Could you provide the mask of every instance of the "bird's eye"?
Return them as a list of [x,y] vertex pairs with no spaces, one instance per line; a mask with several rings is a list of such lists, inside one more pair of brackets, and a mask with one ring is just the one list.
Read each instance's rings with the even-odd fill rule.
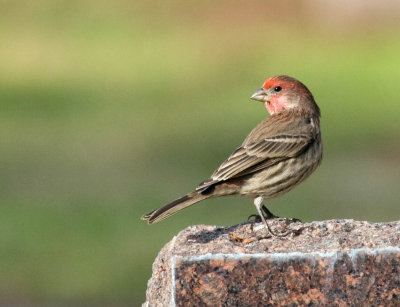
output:
[[282,90],[282,87],[280,86],[276,86],[274,89],[275,92],[278,92]]

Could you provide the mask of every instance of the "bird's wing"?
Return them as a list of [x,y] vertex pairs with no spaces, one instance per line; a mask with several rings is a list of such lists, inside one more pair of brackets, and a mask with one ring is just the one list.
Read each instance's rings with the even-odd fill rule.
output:
[[197,190],[202,190],[218,182],[246,175],[267,167],[280,161],[297,155],[305,149],[312,141],[311,135],[303,134],[282,135],[264,138],[259,141],[244,144],[240,147],[225,161],[221,165],[212,175],[209,179],[199,185]]
[[278,162],[298,155],[313,142],[315,136],[319,131],[319,125],[312,124],[316,119],[309,118],[308,116],[302,116],[292,112],[286,112],[270,116],[253,129],[253,130],[244,141],[241,146],[234,151],[219,167],[212,175],[209,179],[203,182],[197,187],[196,191],[202,191],[216,183],[243,176],[265,168]]
[[215,173],[210,177],[214,180],[226,180],[236,176],[237,174],[244,175],[247,169],[254,166],[263,161],[268,160],[268,161],[296,156],[300,152],[310,143],[310,137],[303,135],[282,135],[264,139],[259,142],[247,144],[237,150],[225,161],[221,165]]

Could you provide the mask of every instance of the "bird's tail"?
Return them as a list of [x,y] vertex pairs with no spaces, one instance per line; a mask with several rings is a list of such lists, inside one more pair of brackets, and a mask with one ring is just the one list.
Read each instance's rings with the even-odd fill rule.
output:
[[181,210],[209,197],[200,193],[195,191],[188,194],[162,207],[146,214],[141,217],[142,220],[147,220],[149,224],[155,223],[160,221],[168,217]]

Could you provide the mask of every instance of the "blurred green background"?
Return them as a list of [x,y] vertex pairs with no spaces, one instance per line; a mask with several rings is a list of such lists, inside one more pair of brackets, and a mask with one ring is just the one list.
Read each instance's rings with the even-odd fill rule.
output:
[[319,219],[348,218],[375,221],[399,220],[400,216],[400,142],[399,131],[400,93],[400,6],[398,1],[202,1],[60,1],[41,0],[37,1],[1,1],[0,8],[0,279],[0,304],[48,305],[135,306],[144,301],[147,281],[151,274],[151,265],[158,252],[177,232],[192,224],[232,225],[243,221],[256,210],[249,199],[233,198],[209,200],[184,211],[161,223],[150,226],[138,219],[141,215],[189,192],[212,172],[241,142],[254,126],[267,116],[264,106],[248,98],[268,76],[286,73],[303,81],[313,93],[322,111],[322,124],[325,152],[323,164],[310,179],[289,194],[270,202],[271,211],[279,215],[309,221]]

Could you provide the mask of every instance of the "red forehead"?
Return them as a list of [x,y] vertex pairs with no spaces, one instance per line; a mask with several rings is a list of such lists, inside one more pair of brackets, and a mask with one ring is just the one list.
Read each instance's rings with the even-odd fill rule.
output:
[[268,79],[264,82],[264,83],[262,87],[265,89],[273,88],[274,87],[279,85],[280,86],[286,88],[284,87],[289,87],[293,84],[287,80],[283,80],[278,77],[273,77]]

